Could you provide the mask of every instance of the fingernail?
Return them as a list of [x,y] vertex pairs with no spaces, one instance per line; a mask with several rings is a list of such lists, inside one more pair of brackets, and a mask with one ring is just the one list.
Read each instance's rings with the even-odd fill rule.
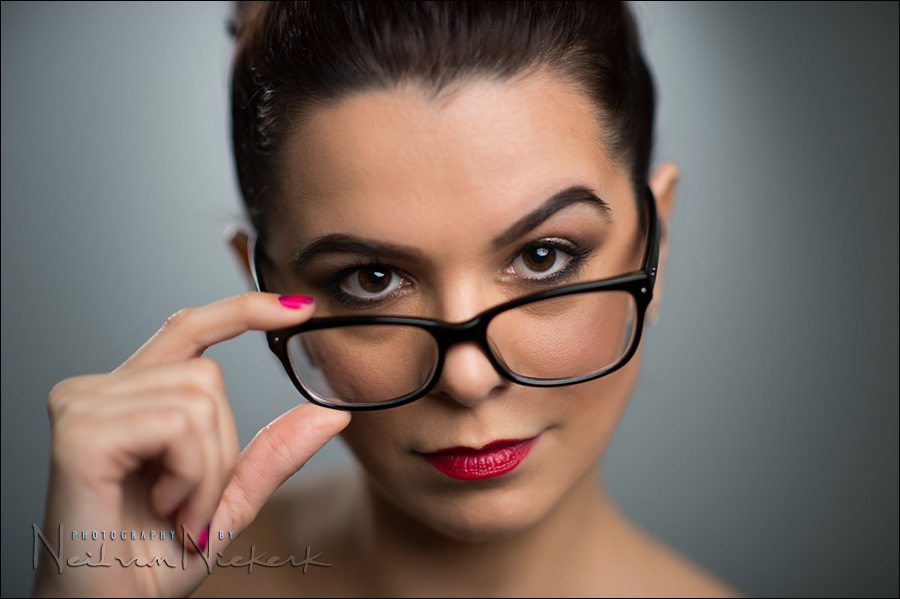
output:
[[312,304],[314,301],[314,297],[303,295],[283,295],[279,297],[279,302],[284,306],[291,309],[299,309],[306,305]]
[[198,545],[201,552],[205,551],[208,543],[210,530],[210,525],[209,523],[201,533],[198,540]]

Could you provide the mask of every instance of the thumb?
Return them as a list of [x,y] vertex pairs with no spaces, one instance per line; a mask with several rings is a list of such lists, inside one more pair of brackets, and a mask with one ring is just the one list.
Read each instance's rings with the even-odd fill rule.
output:
[[350,423],[350,413],[318,406],[311,403],[304,403],[283,414],[258,432],[241,454],[233,476],[225,488],[218,506],[210,524],[210,530],[233,530],[236,538],[253,520],[278,487],[305,465],[307,461],[333,437]]

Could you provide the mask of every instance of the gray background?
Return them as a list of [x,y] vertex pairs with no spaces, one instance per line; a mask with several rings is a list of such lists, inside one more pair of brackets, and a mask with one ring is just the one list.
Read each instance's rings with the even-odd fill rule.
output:
[[[642,382],[607,455],[608,482],[626,512],[642,525],[744,591],[756,595],[898,595],[898,52],[898,4],[636,3],[660,93],[657,157],[678,162],[684,173],[672,230],[672,245],[662,322],[648,333]],[[171,312],[240,292],[245,286],[221,240],[224,227],[241,216],[228,143],[226,88],[229,53],[224,4],[38,4],[2,3],[2,595],[29,592],[32,522],[41,522],[48,464],[47,394],[54,383],[72,375],[112,370],[152,334]],[[223,368],[243,444],[298,397],[256,332],[210,350]],[[335,441],[307,466],[321,471],[349,458],[344,447]]]

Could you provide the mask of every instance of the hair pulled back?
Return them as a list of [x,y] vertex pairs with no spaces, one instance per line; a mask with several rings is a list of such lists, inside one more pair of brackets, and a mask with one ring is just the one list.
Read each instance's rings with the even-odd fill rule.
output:
[[542,67],[569,78],[600,108],[602,140],[614,161],[628,169],[634,190],[642,190],[648,175],[653,143],[655,93],[652,78],[642,54],[636,24],[627,4],[619,2],[381,2],[237,2],[230,28],[236,40],[232,77],[232,129],[234,154],[241,192],[253,225],[263,233],[267,205],[278,192],[278,156],[286,135],[314,109],[334,103],[354,92],[390,88],[405,82],[417,82],[435,99],[468,79],[483,76],[506,80]]

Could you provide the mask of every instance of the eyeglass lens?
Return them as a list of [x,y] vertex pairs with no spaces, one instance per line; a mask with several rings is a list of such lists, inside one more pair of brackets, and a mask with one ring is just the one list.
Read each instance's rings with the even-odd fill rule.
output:
[[[547,381],[573,378],[602,372],[617,364],[627,353],[634,339],[638,309],[634,297],[626,291],[594,291],[563,296],[526,304],[500,313],[493,318],[487,328],[488,343],[494,356],[512,372],[523,377]],[[357,404],[386,402],[420,390],[431,380],[439,360],[439,346],[431,333],[419,327],[404,325],[382,324],[344,326],[305,332],[291,337],[287,343],[290,364],[301,384],[318,399],[333,403]]]

